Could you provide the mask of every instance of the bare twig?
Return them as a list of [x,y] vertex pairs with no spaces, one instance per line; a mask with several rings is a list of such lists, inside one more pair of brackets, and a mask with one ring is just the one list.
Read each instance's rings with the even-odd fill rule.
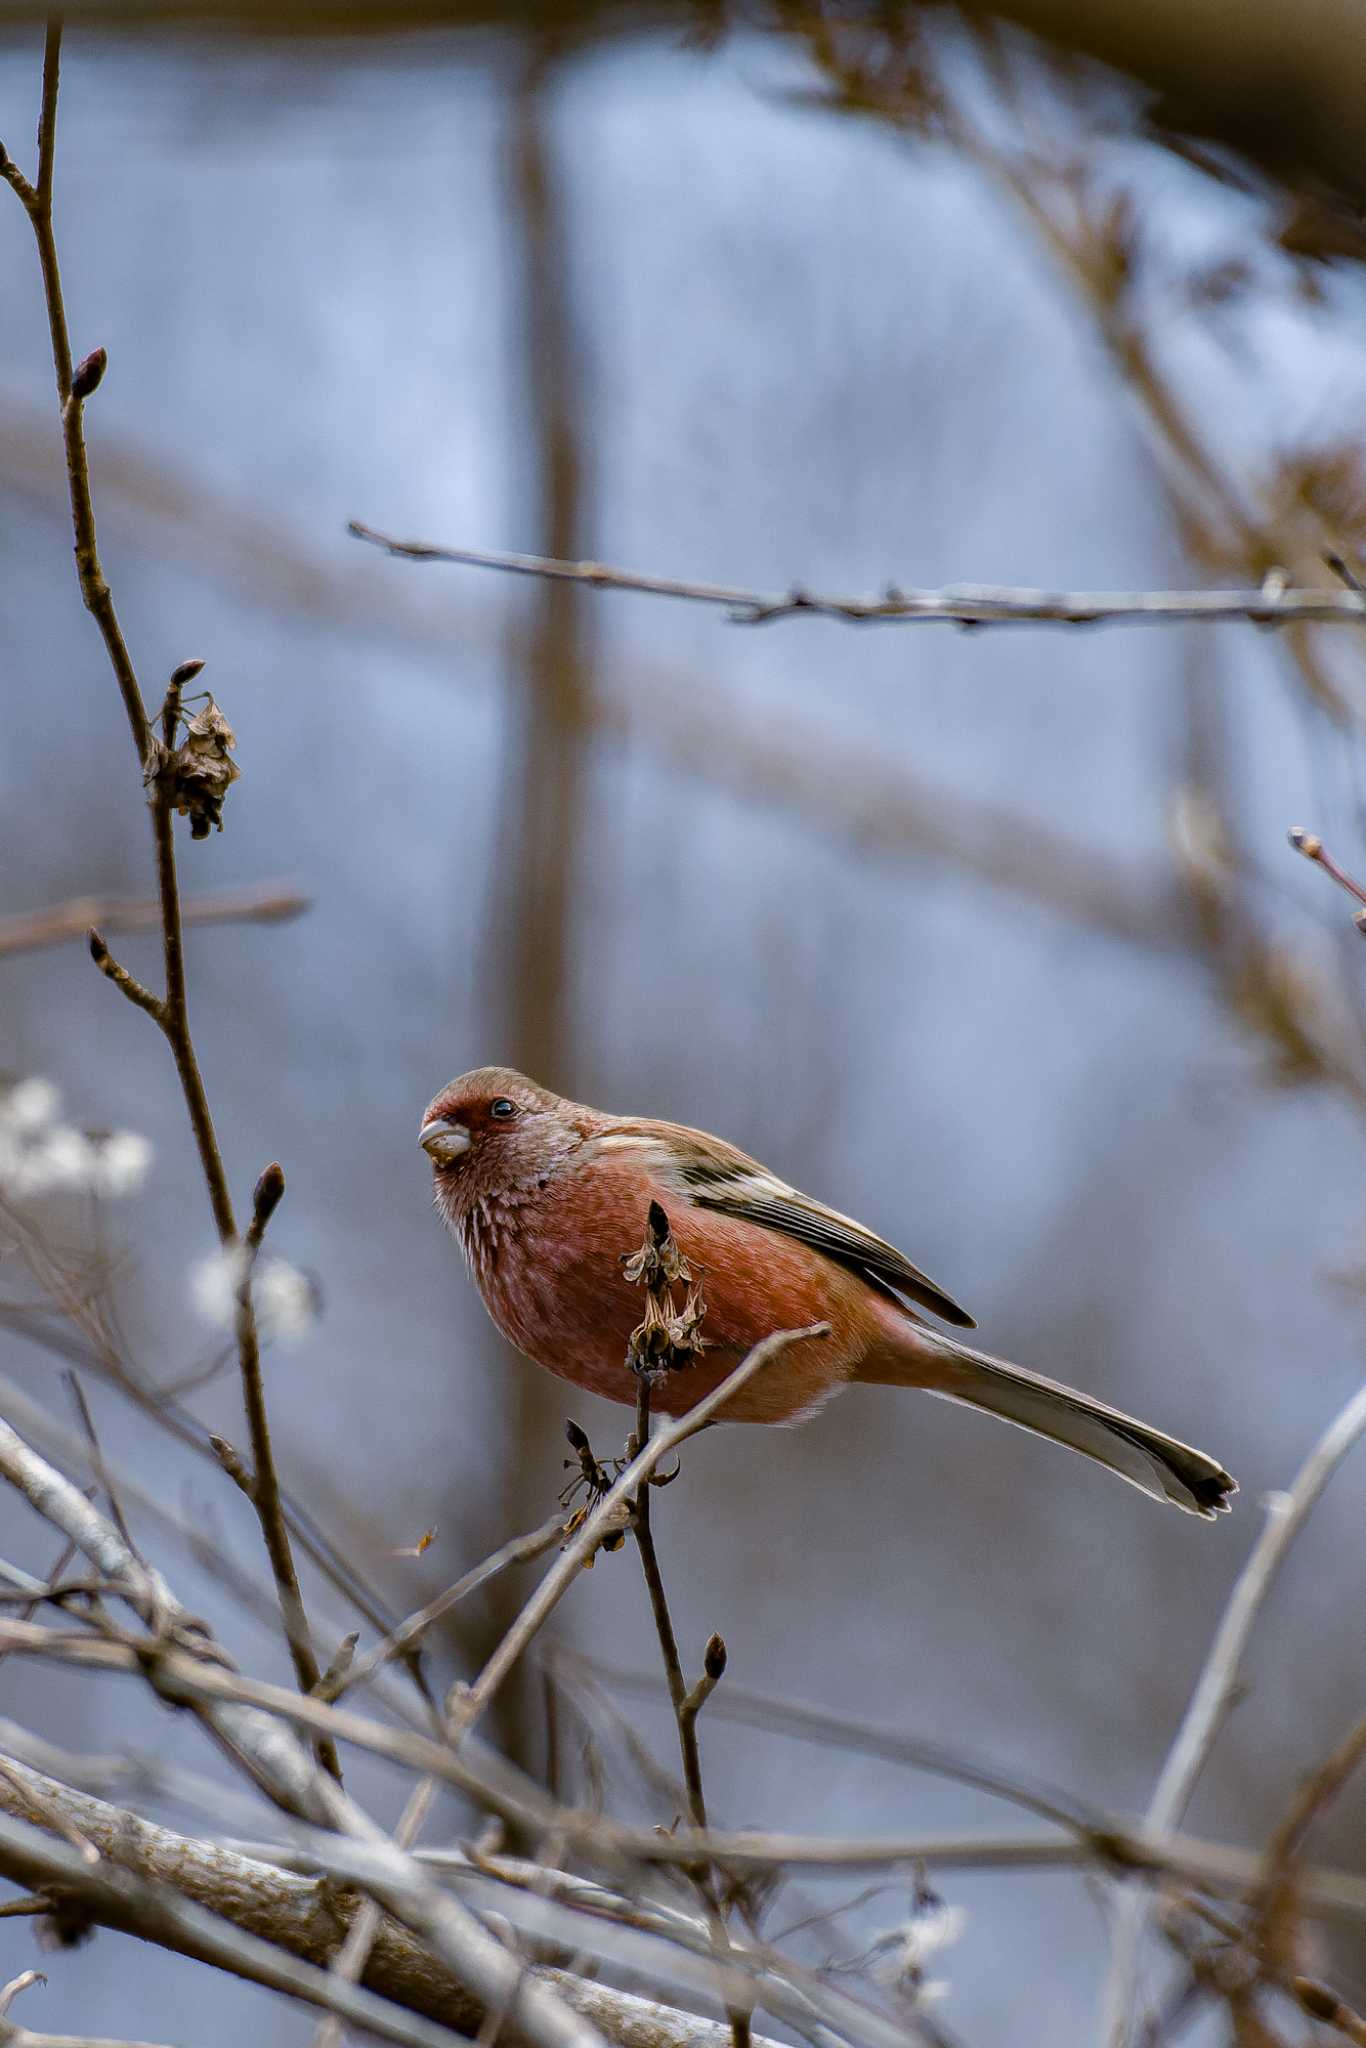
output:
[[1326,1985],[1305,1976],[1297,1976],[1291,1980],[1290,1989],[1306,2015],[1332,2028],[1341,2034],[1357,2048],[1366,2048],[1366,2016],[1348,2006],[1336,1992]]
[[[85,895],[44,909],[0,919],[0,958],[38,950],[69,941],[86,939],[91,928],[115,932],[134,932],[161,929],[162,909],[159,901]],[[206,892],[181,904],[181,917],[186,927],[227,923],[276,923],[290,920],[311,908],[312,898],[279,882]]]
[[[1323,869],[1338,885],[1361,905],[1366,906],[1366,890],[1327,850],[1318,836],[1300,827],[1292,827],[1288,833],[1289,843],[1306,858]],[[1360,909],[1354,913],[1353,921],[1359,931],[1366,935],[1366,909]]]
[[574,562],[526,554],[444,546],[385,535],[353,519],[348,533],[405,559],[442,562],[612,590],[683,600],[726,610],[731,623],[751,626],[805,615],[855,623],[946,623],[972,628],[1006,625],[1073,625],[1241,621],[1266,627],[1308,623],[1366,624],[1366,595],[1349,589],[1285,588],[1271,581],[1261,590],[1066,592],[969,585],[933,590],[890,587],[878,596],[859,597],[822,594],[796,587],[783,594],[634,572],[590,561]]
[[[628,1342],[626,1363],[637,1375],[636,1423],[632,1444],[637,1451],[649,1442],[653,1380],[692,1368],[701,1347],[700,1331],[706,1315],[702,1294],[673,1236],[667,1214],[658,1202],[650,1201],[642,1246],[625,1260],[625,1275],[645,1288],[648,1310]],[[630,1529],[641,1561],[677,1731],[689,1820],[694,1830],[706,1830],[707,1814],[696,1723],[699,1706],[724,1669],[726,1650],[716,1634],[708,1643],[706,1689],[687,1687],[653,1534],[651,1518],[651,1479],[647,1474],[632,1498]],[[706,1914],[719,1961],[729,1958],[730,1945],[713,1869],[703,1864],[691,1874]],[[731,2002],[727,2010],[734,2048],[748,2048],[751,2026],[749,2007]],[[681,1307],[674,1302],[676,1283],[688,1289]]]
[[535,1560],[559,1540],[564,1530],[564,1516],[557,1513],[536,1529],[506,1543],[435,1598],[407,1618],[364,1655],[355,1659],[328,1696],[337,1700],[348,1690],[367,1681],[384,1664],[411,1651],[438,1620],[490,1579],[514,1565]]
[[1281,1982],[1292,1976],[1302,1960],[1296,1952],[1296,1923],[1303,1839],[1319,1813],[1337,1797],[1366,1754],[1366,1717],[1362,1717],[1299,1787],[1267,1848],[1268,1876],[1243,1937],[1258,1966]]
[[112,2039],[102,2037],[59,2035],[31,2030],[12,2021],[8,2016],[12,2002],[17,1995],[37,1984],[45,1985],[47,1980],[44,1974],[35,1970],[27,1970],[0,1989],[0,2048],[154,2048],[154,2044]]
[[[1336,1470],[1366,1429],[1366,1390],[1363,1386],[1344,1407],[1314,1447],[1287,1493],[1276,1500],[1232,1593],[1182,1723],[1161,1772],[1145,1816],[1145,1829],[1163,1835],[1178,1826],[1200,1774],[1237,1695],[1246,1648],[1256,1619],[1287,1554]],[[1124,2048],[1129,2039],[1139,1957],[1147,1910],[1147,1893],[1136,1888],[1119,1900],[1113,1925],[1110,1969],[1105,1992],[1103,2040],[1106,2048]]]
[[[22,177],[9,176],[33,228],[42,276],[64,443],[78,580],[83,601],[97,624],[121,695],[140,771],[149,791],[162,926],[165,992],[159,999],[113,960],[98,933],[91,932],[91,949],[97,965],[132,1002],[153,1017],[168,1040],[182,1089],[220,1242],[227,1250],[237,1246],[237,1230],[230,1190],[191,1033],[174,837],[176,789],[169,767],[183,689],[204,664],[184,661],[172,674],[162,709],[160,737],[153,729],[99,556],[84,425],[84,406],[105,373],[105,351],[97,350],[73,370],[52,206],[62,33],[60,21],[52,21],[45,42],[37,177],[31,187]],[[253,1499],[276,1581],[284,1627],[300,1688],[307,1693],[320,1675],[308,1632],[290,1538],[282,1510],[266,1410],[257,1331],[248,1282],[244,1282],[237,1321],[237,1341],[253,1461]],[[325,1753],[324,1762],[336,1773],[336,1753]]]
[[492,1655],[453,1716],[455,1733],[462,1738],[475,1726],[503,1681],[605,1535],[625,1525],[634,1493],[655,1469],[663,1457],[701,1429],[725,1402],[792,1344],[826,1335],[828,1326],[819,1324],[801,1330],[776,1333],[759,1343],[723,1382],[686,1414],[674,1420],[638,1450],[605,1495],[590,1512]]

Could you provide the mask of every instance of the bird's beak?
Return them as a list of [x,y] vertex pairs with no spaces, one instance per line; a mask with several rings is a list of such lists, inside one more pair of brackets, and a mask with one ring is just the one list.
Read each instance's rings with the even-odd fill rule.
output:
[[471,1142],[470,1131],[462,1125],[443,1118],[436,1118],[425,1124],[419,1134],[419,1144],[436,1165],[450,1164],[469,1149]]

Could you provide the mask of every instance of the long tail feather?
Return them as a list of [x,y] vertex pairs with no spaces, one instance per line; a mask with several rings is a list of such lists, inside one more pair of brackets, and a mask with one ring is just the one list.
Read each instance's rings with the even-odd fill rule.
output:
[[1228,1508],[1238,1485],[1217,1460],[1093,1398],[1029,1370],[976,1351],[924,1325],[901,1322],[896,1339],[882,1348],[857,1371],[859,1380],[918,1387],[987,1412],[1090,1457],[1155,1499],[1164,1500],[1208,1520]]

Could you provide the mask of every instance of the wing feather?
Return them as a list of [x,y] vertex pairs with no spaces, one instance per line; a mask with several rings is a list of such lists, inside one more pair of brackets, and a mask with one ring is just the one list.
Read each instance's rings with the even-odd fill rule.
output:
[[861,1275],[872,1285],[904,1296],[944,1321],[961,1328],[976,1328],[975,1321],[958,1303],[893,1246],[854,1220],[791,1187],[750,1157],[709,1134],[676,1125],[620,1119],[598,1143],[657,1145],[656,1170],[699,1206],[744,1219],[787,1234]]

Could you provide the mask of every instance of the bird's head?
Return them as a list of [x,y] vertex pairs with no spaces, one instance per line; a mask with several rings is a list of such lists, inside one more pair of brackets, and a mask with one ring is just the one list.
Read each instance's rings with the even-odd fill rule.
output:
[[432,1161],[437,1201],[448,1213],[484,1196],[512,1190],[549,1173],[576,1147],[582,1135],[574,1119],[574,1106],[512,1069],[492,1066],[473,1070],[454,1079],[433,1098],[422,1118],[418,1142]]

